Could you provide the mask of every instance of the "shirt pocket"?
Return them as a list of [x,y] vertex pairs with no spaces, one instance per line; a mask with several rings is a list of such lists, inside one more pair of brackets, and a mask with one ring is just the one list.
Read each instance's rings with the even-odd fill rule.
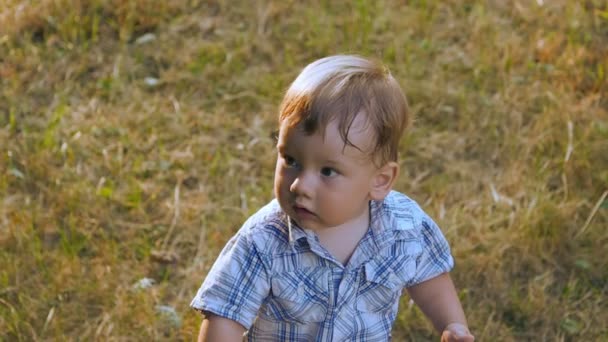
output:
[[319,322],[324,320],[327,312],[328,296],[328,277],[327,273],[320,270],[296,270],[298,271],[284,272],[273,276],[271,283],[271,294],[266,306],[266,317],[274,320],[305,324],[303,323]]
[[382,258],[372,259],[363,266],[363,273],[357,292],[356,307],[358,311],[375,313],[396,310],[401,293],[415,273],[416,263],[415,258],[411,255],[402,255],[398,256],[389,256]]

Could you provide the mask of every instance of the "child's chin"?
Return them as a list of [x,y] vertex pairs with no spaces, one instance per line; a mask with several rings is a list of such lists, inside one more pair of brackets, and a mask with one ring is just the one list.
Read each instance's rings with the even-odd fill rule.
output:
[[309,220],[303,219],[298,217],[297,215],[293,215],[292,218],[299,227],[305,229],[313,230],[313,231],[318,229],[314,223]]

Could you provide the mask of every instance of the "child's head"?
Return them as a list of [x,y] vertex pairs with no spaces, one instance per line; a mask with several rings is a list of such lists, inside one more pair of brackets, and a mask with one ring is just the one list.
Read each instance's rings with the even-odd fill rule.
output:
[[301,226],[312,229],[322,229],[346,224],[351,227],[354,222],[365,222],[369,200],[381,200],[388,194],[398,173],[397,152],[399,140],[408,122],[408,113],[406,100],[397,82],[382,65],[356,56],[333,56],[316,61],[305,68],[290,87],[281,106],[277,164],[275,174],[275,194],[283,210]]
[[337,55],[320,59],[308,65],[298,76],[287,91],[280,107],[279,122],[280,126],[289,129],[299,126],[307,133],[324,132],[329,123],[335,121],[342,139],[346,145],[354,146],[348,137],[348,133],[356,117],[362,116],[364,124],[371,128],[370,132],[373,136],[373,143],[370,151],[365,151],[378,167],[389,161],[396,161],[398,156],[398,144],[410,120],[407,102],[403,91],[386,67],[375,61],[352,55]]

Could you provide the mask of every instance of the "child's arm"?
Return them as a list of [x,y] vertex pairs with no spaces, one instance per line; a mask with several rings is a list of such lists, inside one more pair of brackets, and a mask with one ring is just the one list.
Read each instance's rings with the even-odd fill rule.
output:
[[444,273],[407,289],[413,300],[420,308],[423,312],[432,322],[437,331],[442,332],[442,341],[455,341],[470,342],[474,341],[474,337],[469,332],[465,316],[452,281],[448,273]]
[[215,315],[206,313],[206,316],[202,322],[198,338],[198,342],[240,342],[243,340],[243,336],[245,329],[243,326],[235,321]]

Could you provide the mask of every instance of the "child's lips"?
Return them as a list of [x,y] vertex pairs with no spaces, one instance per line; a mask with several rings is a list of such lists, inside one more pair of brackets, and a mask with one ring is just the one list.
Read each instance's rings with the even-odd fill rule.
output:
[[294,205],[293,208],[297,216],[302,217],[312,217],[316,216],[315,214],[306,208],[302,206],[296,205]]

